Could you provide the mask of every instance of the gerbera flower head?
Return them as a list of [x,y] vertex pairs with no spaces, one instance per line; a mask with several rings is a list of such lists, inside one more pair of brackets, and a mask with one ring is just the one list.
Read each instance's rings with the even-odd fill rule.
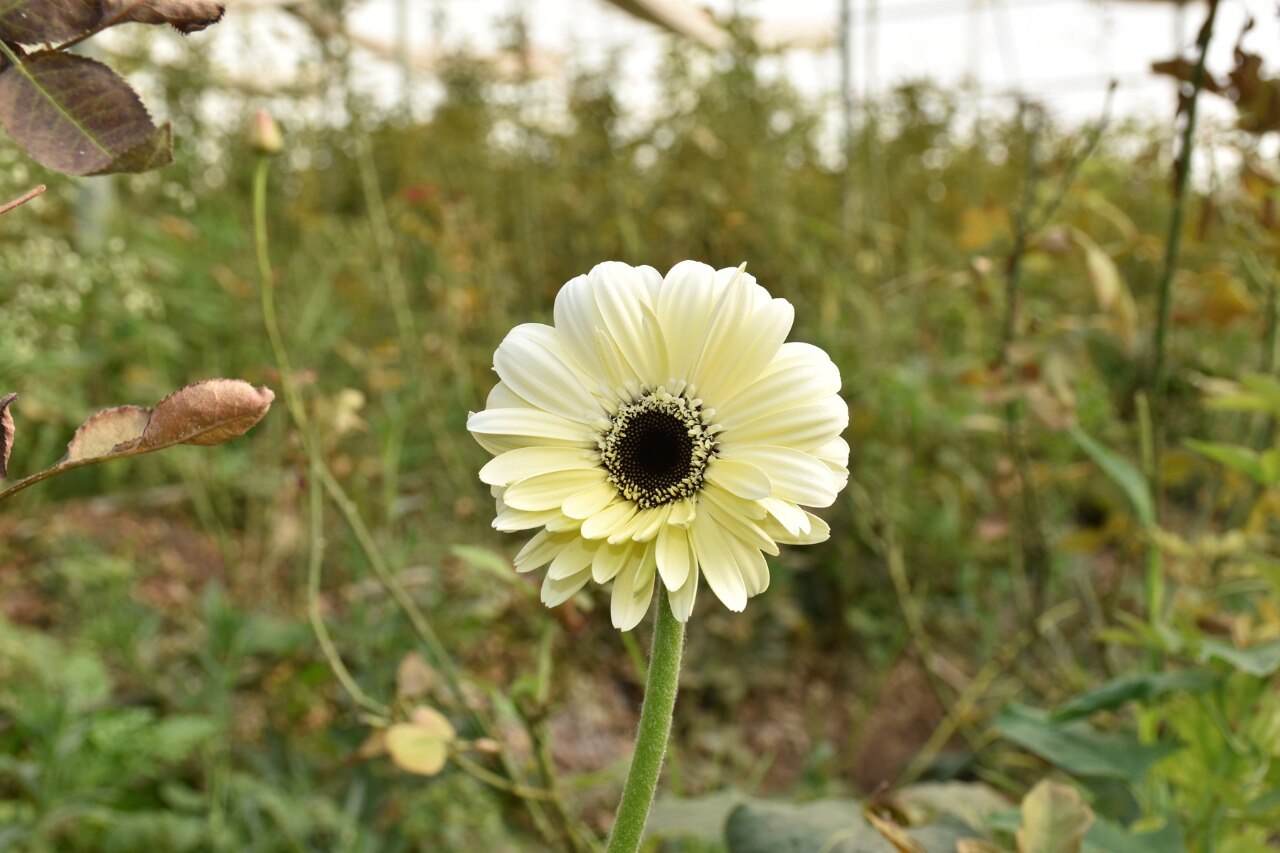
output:
[[813,544],[829,537],[828,525],[802,507],[829,507],[847,481],[848,444],[840,437],[849,420],[837,368],[824,351],[807,343],[787,342],[795,311],[786,299],[772,298],[744,269],[719,269],[686,260],[662,276],[652,267],[606,262],[565,284],[555,300],[554,325],[524,324],[513,329],[498,348],[493,362],[499,379],[483,411],[469,414],[468,429],[494,457],[479,473],[497,500],[496,528],[503,531],[538,530],[514,559],[522,573],[547,566],[541,600],[550,607],[564,602],[590,581],[612,585],[611,612],[614,627],[630,631],[648,610],[656,582],[666,585],[675,618],[687,621],[701,581],[733,612],[769,586],[769,571],[764,554],[777,555],[779,544]]

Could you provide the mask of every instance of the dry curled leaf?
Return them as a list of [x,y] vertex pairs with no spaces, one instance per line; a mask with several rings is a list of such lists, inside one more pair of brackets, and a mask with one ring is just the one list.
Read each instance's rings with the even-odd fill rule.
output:
[[199,31],[219,21],[225,12],[225,4],[203,0],[128,0],[101,0],[103,20],[111,20],[124,12],[122,20],[148,24],[168,24],[185,34]]
[[69,444],[64,462],[73,462],[109,456],[130,451],[137,447],[151,415],[151,410],[137,406],[125,405],[100,411],[89,417],[77,430]]
[[274,399],[274,393],[266,387],[255,388],[242,380],[216,379],[190,385],[168,396],[156,406],[142,436],[142,447],[148,451],[176,444],[215,445],[232,439],[246,432],[264,417]]
[[3,0],[0,4],[0,39],[13,43],[32,44],[60,41],[78,36],[93,29],[101,21],[101,10],[98,0]]
[[9,393],[0,398],[0,481],[3,481],[7,474],[7,468],[12,448],[15,425],[8,407],[17,399],[17,393]]

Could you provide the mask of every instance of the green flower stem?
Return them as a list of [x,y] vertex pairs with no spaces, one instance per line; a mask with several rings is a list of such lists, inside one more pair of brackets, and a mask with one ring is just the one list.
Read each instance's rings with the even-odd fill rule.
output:
[[633,853],[639,849],[667,749],[677,692],[684,642],[684,624],[676,620],[671,610],[666,589],[659,583],[656,622],[634,754],[607,848],[608,853]]

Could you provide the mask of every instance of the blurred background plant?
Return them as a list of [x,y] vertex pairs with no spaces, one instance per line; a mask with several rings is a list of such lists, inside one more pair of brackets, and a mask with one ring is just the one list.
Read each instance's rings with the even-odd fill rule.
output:
[[[19,475],[53,460],[82,416],[109,403],[153,400],[196,375],[231,375],[292,390],[294,408],[215,454],[177,448],[145,465],[126,460],[64,476],[5,504],[0,526],[0,838],[23,849],[589,849],[612,815],[638,707],[644,640],[614,633],[591,594],[549,613],[508,561],[518,544],[488,528],[490,497],[474,475],[485,459],[462,426],[490,389],[492,348],[515,322],[548,320],[557,287],[606,257],[665,268],[686,257],[738,264],[797,305],[796,338],[822,345],[840,365],[851,410],[852,488],[830,512],[831,542],[771,560],[773,587],[741,615],[703,603],[694,622],[667,780],[651,831],[674,849],[879,849],[1159,850],[1268,849],[1280,820],[1275,672],[1280,665],[1277,557],[1277,168],[1260,99],[1240,97],[1242,128],[1203,127],[1197,137],[1214,162],[1191,181],[1176,264],[1167,266],[1176,132],[1115,118],[1077,129],[1030,104],[968,122],[965,94],[917,81],[863,104],[843,161],[826,131],[831,111],[760,68],[769,59],[741,21],[713,62],[697,47],[673,41],[662,60],[656,114],[626,114],[616,68],[579,74],[556,121],[526,107],[538,79],[459,53],[438,68],[443,99],[427,120],[396,115],[350,84],[351,44],[330,26],[350,9],[328,2],[300,17],[324,72],[316,88],[348,121],[290,114],[263,193],[270,268],[256,257],[252,191],[259,160],[243,139],[256,109],[295,97],[218,88],[219,120],[199,95],[217,87],[201,40],[122,30],[110,47],[115,68],[149,75],[150,99],[179,132],[178,162],[162,171],[114,179],[112,203],[0,146],[0,198],[47,182],[46,197],[0,219],[0,365],[22,400],[24,446],[10,466]],[[1161,277],[1172,272],[1163,386],[1151,376]],[[273,351],[259,307],[269,285],[282,337]],[[1244,86],[1275,88],[1241,51]],[[1055,848],[1037,826],[1075,826]],[[531,56],[513,24],[510,55]]]

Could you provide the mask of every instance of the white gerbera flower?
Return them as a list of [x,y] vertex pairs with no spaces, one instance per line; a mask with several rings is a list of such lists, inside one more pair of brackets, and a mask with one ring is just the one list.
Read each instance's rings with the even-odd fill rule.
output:
[[469,414],[468,429],[494,457],[479,473],[497,498],[496,528],[505,532],[542,528],[517,555],[514,566],[523,573],[549,564],[541,598],[550,607],[564,602],[590,581],[613,583],[611,612],[614,627],[630,631],[648,610],[657,577],[666,586],[675,618],[687,621],[702,577],[727,608],[738,612],[770,583],[765,553],[777,555],[779,544],[812,544],[828,538],[828,525],[800,507],[829,507],[847,481],[849,446],[840,436],[849,421],[838,370],[824,351],[807,343],[784,343],[795,316],[791,303],[771,296],[746,272],[685,261],[663,277],[651,267],[608,262],[567,283],[556,297],[553,326],[526,323],[511,330],[494,355],[499,379],[482,412]]

